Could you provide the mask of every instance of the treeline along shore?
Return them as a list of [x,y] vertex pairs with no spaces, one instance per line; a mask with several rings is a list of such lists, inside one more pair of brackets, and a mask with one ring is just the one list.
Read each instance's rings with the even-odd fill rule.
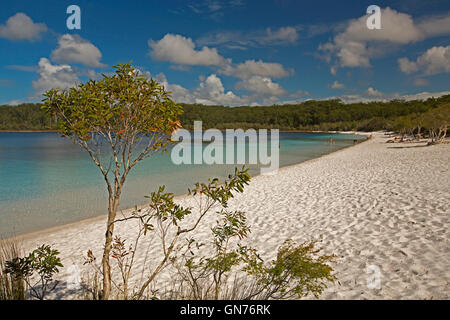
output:
[[[232,128],[240,128],[244,129],[253,128],[276,128],[287,131],[362,131],[391,130],[396,131],[427,130],[443,117],[448,121],[450,110],[450,94],[436,99],[406,101],[402,100],[394,100],[387,102],[375,102],[346,104],[339,100],[309,100],[300,104],[288,105],[227,107],[223,106],[209,106],[198,104],[182,104],[184,112],[180,118],[182,126],[186,129],[193,129],[193,122],[200,119],[203,123],[203,129],[214,128],[221,129]],[[45,113],[41,108],[41,104],[28,103],[15,106],[6,105],[0,106],[0,131],[55,131],[58,127],[57,122]]]

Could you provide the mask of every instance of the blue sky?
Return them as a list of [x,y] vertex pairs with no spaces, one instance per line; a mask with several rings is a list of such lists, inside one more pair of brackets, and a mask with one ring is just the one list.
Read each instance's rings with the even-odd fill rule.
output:
[[[162,82],[179,102],[232,105],[266,105],[298,102],[308,99],[324,99],[338,97],[346,102],[378,100],[423,98],[449,93],[450,77],[450,2],[437,0],[381,1],[296,1],[292,0],[254,1],[233,0],[167,1],[76,1],[47,0],[39,1],[7,1],[0,2],[0,104],[40,101],[43,92],[53,87],[67,88],[78,82],[100,77],[101,73],[110,73],[114,64],[131,60],[140,71]],[[66,25],[67,6],[77,4],[81,10],[81,30],[69,30]],[[366,27],[367,7],[374,4],[381,8],[381,30],[370,30]]]

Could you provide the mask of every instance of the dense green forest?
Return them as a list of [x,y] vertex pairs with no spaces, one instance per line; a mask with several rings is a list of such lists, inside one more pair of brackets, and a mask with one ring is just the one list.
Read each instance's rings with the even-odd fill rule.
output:
[[[192,129],[194,120],[203,120],[203,129],[210,128],[224,129],[229,128],[278,128],[282,130],[298,130],[305,131],[320,130],[324,131],[335,130],[354,130],[365,131],[384,130],[400,130],[402,126],[406,126],[413,119],[417,119],[421,115],[435,112],[444,113],[447,118],[450,107],[450,94],[437,99],[431,98],[425,101],[416,100],[412,101],[394,100],[387,102],[376,102],[345,104],[339,100],[324,100],[318,101],[312,100],[294,105],[282,105],[250,107],[246,106],[239,107],[209,106],[194,104],[182,104],[184,112],[180,120],[184,128]],[[23,104],[16,106],[0,105],[0,130],[49,130],[57,128],[57,124],[40,108],[41,104]]]

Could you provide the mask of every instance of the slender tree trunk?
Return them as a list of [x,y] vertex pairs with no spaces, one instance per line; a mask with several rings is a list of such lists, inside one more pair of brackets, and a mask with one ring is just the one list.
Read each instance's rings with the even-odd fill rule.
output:
[[114,228],[114,221],[116,217],[119,200],[116,195],[110,195],[109,200],[108,217],[107,222],[107,226],[105,236],[105,243],[103,256],[102,260],[103,278],[103,287],[102,300],[108,300],[111,292],[111,276],[110,257],[110,253],[112,248],[112,244]]

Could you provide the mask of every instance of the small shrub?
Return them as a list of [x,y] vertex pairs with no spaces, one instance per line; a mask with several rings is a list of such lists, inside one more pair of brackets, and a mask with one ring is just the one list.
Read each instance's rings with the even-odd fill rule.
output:
[[17,258],[21,255],[21,251],[17,242],[13,240],[2,240],[0,243],[0,300],[23,300],[27,299],[27,290],[28,290],[26,282],[21,279],[16,279],[11,275],[5,272],[6,265],[7,261]]
[[279,247],[276,259],[267,264],[264,261],[255,249],[241,244],[241,240],[247,237],[251,229],[247,226],[245,214],[241,212],[232,212],[222,211],[218,213],[222,218],[212,230],[214,254],[207,256],[199,256],[200,248],[204,246],[191,238],[186,250],[182,256],[181,262],[175,260],[174,264],[178,272],[178,283],[174,282],[173,291],[169,293],[170,298],[199,300],[210,299],[236,299],[245,300],[256,299],[260,300],[301,298],[313,294],[317,299],[326,287],[328,282],[333,282],[336,278],[329,263],[334,261],[335,255],[324,255],[320,254],[321,249],[316,249],[313,242],[298,244],[291,240],[287,240]]
[[[14,281],[24,281],[30,289],[30,296],[42,300],[43,300],[47,294],[55,289],[59,282],[53,279],[54,275],[59,272],[58,267],[63,267],[60,260],[58,251],[53,249],[48,245],[42,245],[33,251],[27,256],[23,258],[16,257],[6,262],[6,267],[4,270],[5,273],[11,275]],[[37,274],[38,280],[33,284],[31,284],[31,279],[34,274]]]

